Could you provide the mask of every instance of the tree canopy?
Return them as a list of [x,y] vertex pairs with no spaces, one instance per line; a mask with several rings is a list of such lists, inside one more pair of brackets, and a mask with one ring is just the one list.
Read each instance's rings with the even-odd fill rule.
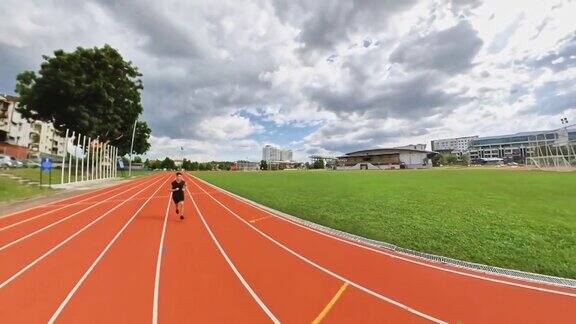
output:
[[[118,147],[121,155],[129,153],[132,131],[134,122],[142,112],[140,92],[143,88],[141,79],[142,75],[132,63],[125,61],[117,50],[108,45],[101,48],[86,48],[78,47],[75,51],[68,53],[61,50],[54,51],[54,57],[44,56],[39,72],[27,71],[20,73],[17,77],[16,91],[20,97],[20,111],[25,118],[52,122],[61,134],[66,128],[94,138],[98,137],[102,141]],[[150,148],[149,139],[151,130],[145,122],[138,121],[134,145],[134,153],[139,154],[145,153]]]
[[325,168],[325,164],[323,159],[317,159],[314,161],[313,168],[316,169],[323,169]]

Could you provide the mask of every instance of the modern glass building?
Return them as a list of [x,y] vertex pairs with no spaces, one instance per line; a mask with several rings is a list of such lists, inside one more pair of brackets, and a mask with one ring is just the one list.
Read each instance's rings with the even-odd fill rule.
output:
[[[523,158],[529,155],[534,143],[537,142],[548,145],[553,144],[558,138],[558,130],[524,132],[506,135],[483,137],[472,140],[469,152],[472,159],[483,158],[511,158],[518,157]],[[570,141],[576,141],[576,130],[568,130],[568,137]]]

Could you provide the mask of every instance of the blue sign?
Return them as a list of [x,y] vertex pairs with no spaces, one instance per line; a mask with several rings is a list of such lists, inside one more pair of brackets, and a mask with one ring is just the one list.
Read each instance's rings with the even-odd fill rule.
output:
[[52,160],[49,158],[42,158],[41,161],[40,166],[41,164],[41,171],[47,171],[51,170],[52,166]]
[[120,169],[124,169],[124,164],[122,159],[118,159],[118,166]]

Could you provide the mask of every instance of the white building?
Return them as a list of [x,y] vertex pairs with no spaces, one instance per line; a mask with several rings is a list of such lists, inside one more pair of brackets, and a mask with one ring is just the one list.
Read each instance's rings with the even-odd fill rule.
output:
[[398,146],[394,148],[403,149],[407,149],[418,150],[425,151],[426,149],[426,144],[408,144],[410,145]]
[[479,137],[477,136],[471,136],[467,137],[463,137],[442,139],[440,139],[431,141],[431,145],[432,151],[440,152],[444,151],[445,152],[451,152],[458,153],[467,152],[471,146],[473,141]]
[[292,161],[293,159],[293,154],[291,150],[281,150],[280,154],[281,160],[282,161]]
[[436,153],[434,152],[416,149],[409,147],[397,147],[393,148],[382,148],[365,150],[348,153],[338,158],[337,170],[381,170],[406,168],[410,169],[431,168],[432,164],[431,159]]
[[286,150],[269,145],[267,145],[263,148],[262,153],[262,160],[269,162],[290,161],[292,161],[293,157],[293,154],[291,150]]
[[28,121],[17,111],[18,101],[17,97],[6,95],[0,95],[0,153],[9,155],[18,159],[37,158],[43,155],[62,155],[64,152],[64,139],[56,134],[56,131],[51,123],[39,121]]

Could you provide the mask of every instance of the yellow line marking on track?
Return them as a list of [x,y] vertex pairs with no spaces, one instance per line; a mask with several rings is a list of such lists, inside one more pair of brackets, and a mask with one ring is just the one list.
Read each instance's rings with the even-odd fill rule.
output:
[[271,216],[264,216],[262,217],[248,221],[251,223],[255,223],[262,220],[269,218],[271,218]]
[[345,282],[336,293],[320,313],[312,322],[312,324],[317,324],[321,322],[331,309],[341,296],[349,284]]

